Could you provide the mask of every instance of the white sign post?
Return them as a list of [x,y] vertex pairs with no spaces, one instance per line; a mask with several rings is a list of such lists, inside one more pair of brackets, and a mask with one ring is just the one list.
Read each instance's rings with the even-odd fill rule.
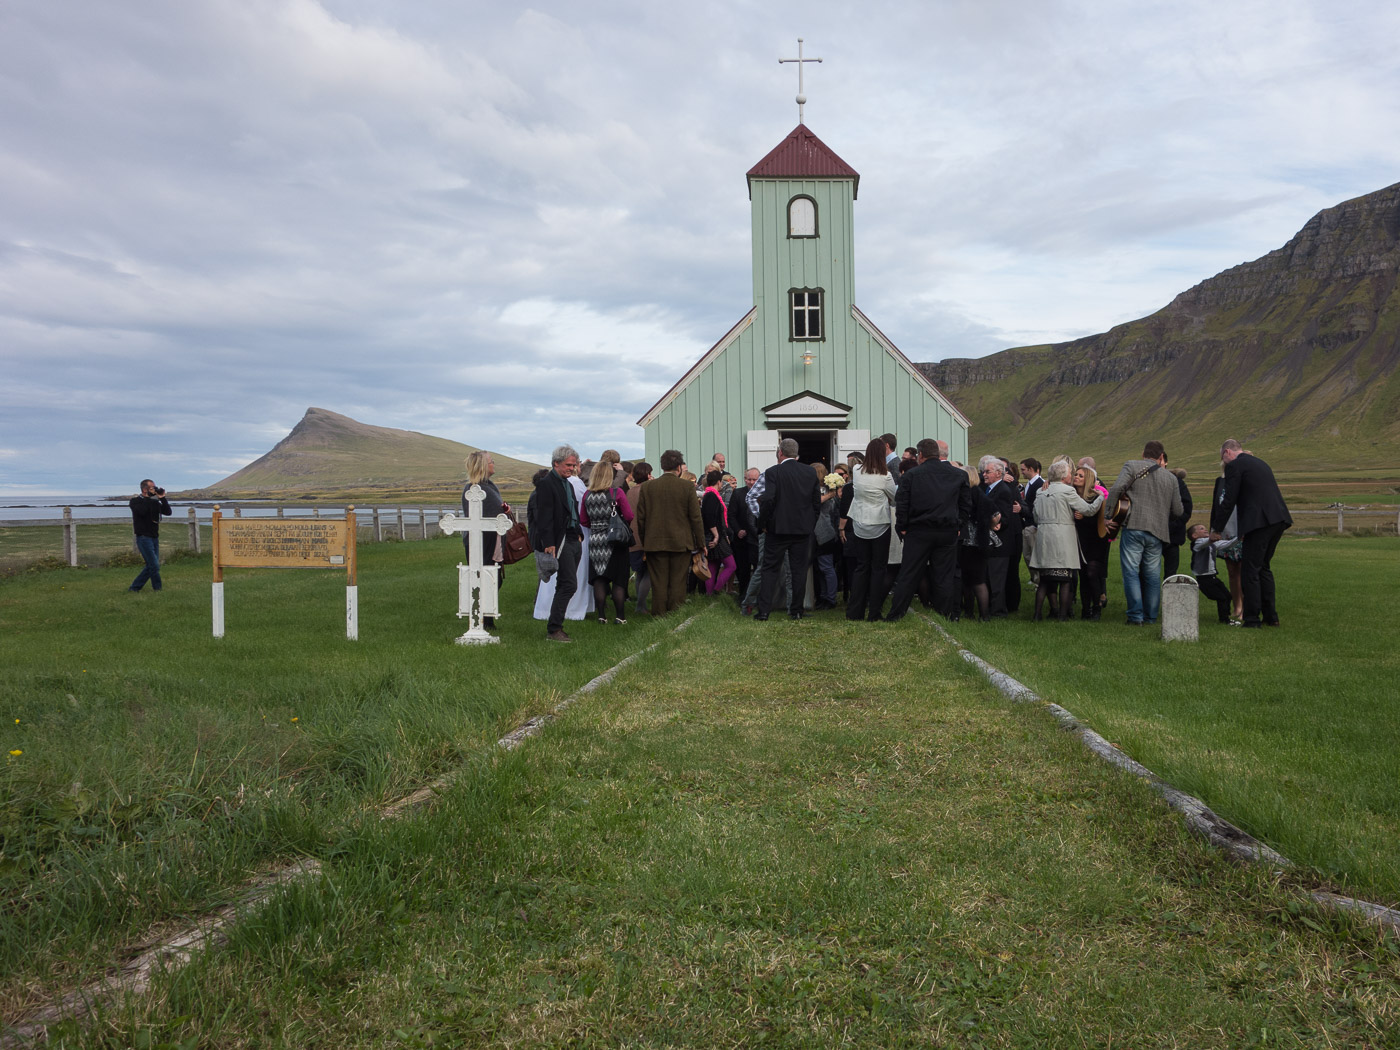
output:
[[466,533],[470,565],[459,563],[459,618],[469,618],[469,629],[455,640],[461,645],[499,643],[500,638],[485,631],[482,617],[499,615],[499,568],[493,563],[485,563],[483,537],[488,534],[494,536],[506,533],[514,524],[509,516],[501,514],[491,519],[483,519],[481,507],[486,495],[479,485],[473,485],[464,496],[469,510],[466,518],[460,518],[450,513],[442,515],[438,523],[440,530],[446,534]]

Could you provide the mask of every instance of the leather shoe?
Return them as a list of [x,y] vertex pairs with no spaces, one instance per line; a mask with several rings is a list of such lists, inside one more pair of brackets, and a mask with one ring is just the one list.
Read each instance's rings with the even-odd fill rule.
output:
[[800,620],[806,617],[805,612],[789,612],[789,620]]
[[769,615],[764,613],[756,613],[753,618],[757,621],[764,622],[769,621]]
[[561,629],[549,633],[545,636],[547,641],[569,643],[574,640]]

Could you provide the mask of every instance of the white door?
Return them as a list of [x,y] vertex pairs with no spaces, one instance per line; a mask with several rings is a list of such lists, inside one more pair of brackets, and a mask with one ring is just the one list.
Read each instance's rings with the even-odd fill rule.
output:
[[836,434],[837,456],[838,461],[844,462],[847,456],[852,452],[859,452],[863,454],[870,440],[870,433],[868,429],[854,429],[852,430],[838,430]]
[[775,464],[780,434],[776,431],[764,430],[747,431],[746,454],[746,465],[745,470],[755,468],[762,472]]

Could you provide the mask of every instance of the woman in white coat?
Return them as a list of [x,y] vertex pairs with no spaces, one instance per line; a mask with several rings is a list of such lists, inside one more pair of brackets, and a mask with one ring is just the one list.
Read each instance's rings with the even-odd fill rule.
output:
[[1034,620],[1043,620],[1042,610],[1051,586],[1057,586],[1057,618],[1062,621],[1070,619],[1071,599],[1075,578],[1081,568],[1082,560],[1075,523],[1075,513],[1090,515],[1096,513],[1103,502],[1103,496],[1096,492],[1093,501],[1087,503],[1067,482],[1073,463],[1061,457],[1052,463],[1046,474],[1047,483],[1036,496],[1034,510],[1037,526],[1037,536],[1031,564],[1040,574],[1036,592]]
[[852,480],[854,492],[848,514],[840,523],[840,539],[850,538],[856,552],[856,563],[845,618],[858,621],[866,617],[872,622],[881,619],[881,609],[890,589],[890,577],[886,570],[893,532],[891,515],[896,485],[886,466],[883,441],[875,438],[867,447],[863,464],[854,470]]

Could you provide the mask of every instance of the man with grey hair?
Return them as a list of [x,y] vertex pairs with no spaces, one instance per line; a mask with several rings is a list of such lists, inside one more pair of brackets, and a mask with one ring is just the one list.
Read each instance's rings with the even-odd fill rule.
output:
[[813,534],[821,503],[821,485],[814,470],[798,462],[798,445],[795,439],[785,438],[779,444],[777,465],[766,470],[764,490],[760,500],[758,527],[766,538],[757,620],[767,620],[771,611],[779,566],[786,554],[791,570],[789,617],[794,620],[803,618],[804,588]]
[[1000,517],[994,528],[994,543],[987,553],[987,569],[989,592],[989,615],[993,618],[1006,618],[1009,612],[1007,600],[1008,580],[1014,571],[1019,590],[1019,554],[1013,563],[1013,551],[1019,550],[1019,533],[1021,520],[1016,510],[1018,495],[1015,485],[1005,479],[1005,465],[999,456],[985,455],[979,459],[979,470],[983,481],[982,490]]
[[547,623],[547,640],[558,642],[571,642],[572,638],[563,631],[564,616],[570,601],[577,589],[577,573],[582,547],[582,534],[574,491],[568,480],[579,467],[578,453],[570,445],[560,445],[551,454],[552,467],[534,486],[534,515],[535,531],[531,538],[535,551],[554,556],[558,561],[554,592]]
[[[756,479],[748,484],[745,501],[757,538],[757,549],[752,562],[753,569],[747,589],[741,597],[741,615],[748,616],[754,614],[757,608],[764,576],[763,567],[767,545],[767,537],[757,526],[761,508],[761,501],[767,481],[767,475],[751,467],[750,472],[757,475]],[[778,574],[775,601],[781,605],[789,604],[791,587],[789,559],[785,557]]]
[[1236,439],[1228,439],[1222,444],[1221,457],[1224,468],[1224,483],[1211,515],[1211,540],[1218,540],[1232,512],[1238,510],[1238,532],[1242,542],[1241,577],[1243,597],[1243,627],[1279,626],[1271,561],[1282,534],[1293,522],[1270,467],[1264,462],[1243,449]]

